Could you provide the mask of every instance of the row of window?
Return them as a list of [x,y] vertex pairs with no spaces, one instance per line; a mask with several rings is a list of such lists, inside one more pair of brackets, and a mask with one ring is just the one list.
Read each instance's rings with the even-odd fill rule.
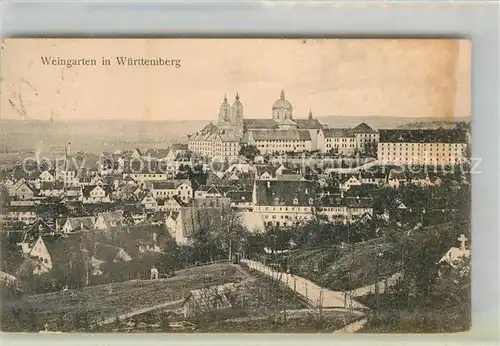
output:
[[355,145],[353,144],[341,144],[343,145],[335,144],[331,144],[327,143],[326,146],[328,148],[355,148]]
[[[255,211],[283,211],[302,212],[306,212],[313,211],[313,207],[290,207],[286,206],[282,207],[266,206],[264,207],[257,207],[256,206]],[[296,201],[295,199],[294,202]]]
[[[447,156],[444,152],[441,156],[438,152],[434,156],[432,153],[428,153],[430,154],[429,158],[434,157],[453,157],[451,156],[458,158],[462,156],[461,154],[455,153],[453,156],[452,153],[448,153],[448,155]],[[384,157],[407,157],[408,154],[404,155],[399,155],[392,153],[386,153],[388,154],[381,153],[381,156]],[[411,155],[411,156],[415,156],[413,152]],[[425,154],[424,157],[427,157]],[[419,156],[421,156],[420,154]]]
[[399,147],[404,146],[408,146],[408,145],[420,147],[421,146],[441,146],[443,147],[448,146],[457,147],[461,146],[465,146],[465,144],[461,143],[390,143],[384,142],[386,143],[379,143],[380,146],[392,146],[394,147],[399,145]]
[[355,142],[356,139],[354,138],[326,138],[327,143],[328,142],[332,141],[337,142]]

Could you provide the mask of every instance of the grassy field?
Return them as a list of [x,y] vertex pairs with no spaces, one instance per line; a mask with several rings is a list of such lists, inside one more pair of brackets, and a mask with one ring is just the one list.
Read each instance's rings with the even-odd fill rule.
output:
[[194,332],[201,332],[214,333],[218,332],[231,333],[322,333],[330,333],[354,321],[357,317],[352,317],[349,313],[345,312],[332,311],[324,310],[321,316],[316,312],[306,312],[299,314],[287,315],[285,319],[283,314],[253,317],[254,318],[237,319],[222,321],[216,321],[199,326]]
[[[135,333],[144,331],[153,332],[207,332],[214,331],[223,332],[225,327],[224,320],[234,320],[226,327],[234,331],[243,330],[246,323],[252,324],[255,332],[261,327],[264,331],[272,331],[266,324],[272,319],[274,328],[278,328],[278,323],[274,321],[275,317],[281,318],[283,310],[287,311],[290,321],[296,319],[294,312],[300,312],[308,306],[299,295],[277,282],[273,282],[264,276],[253,275],[241,283],[236,291],[236,303],[230,311],[216,309],[209,311],[200,310],[186,319],[180,310],[168,311],[156,311],[148,312],[102,326],[97,326],[94,332],[131,332]],[[307,320],[311,317],[306,314],[300,315]]]
[[[240,281],[245,278],[238,270],[227,264],[213,264],[215,265],[202,266],[178,271],[175,277],[153,281],[147,280],[141,280],[87,287],[80,290],[73,290],[28,296],[16,304],[28,304],[38,313],[39,325],[42,326],[46,323],[53,329],[64,320],[64,328],[71,328],[74,315],[80,312],[87,312],[90,322],[94,322],[136,309],[139,309],[181,299],[187,296],[190,290],[202,288],[208,286]],[[3,309],[9,309],[9,302],[3,302]]]
[[401,264],[400,259],[393,256],[391,250],[391,245],[383,238],[380,238],[347,246],[346,247],[336,246],[318,249],[298,250],[290,252],[288,258],[291,269],[294,274],[307,278],[322,286],[338,291],[357,288],[371,284],[376,281],[377,273],[377,254],[383,254],[383,256],[378,256],[378,268],[380,276],[390,276],[399,270]]
[[378,334],[385,333],[455,333],[468,331],[471,327],[471,321],[470,317],[460,313],[453,309],[448,308],[444,309],[429,308],[427,309],[421,309],[413,311],[390,311],[382,312],[378,318],[372,316],[359,332],[362,333],[374,333]]

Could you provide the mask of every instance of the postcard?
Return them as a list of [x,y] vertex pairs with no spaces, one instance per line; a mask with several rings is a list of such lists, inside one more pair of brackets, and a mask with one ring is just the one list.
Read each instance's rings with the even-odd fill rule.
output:
[[471,44],[469,40],[441,39],[8,39],[2,40],[0,146],[1,330],[5,332],[63,333],[234,333],[442,333],[466,331],[471,328],[471,176],[480,164],[471,157]]

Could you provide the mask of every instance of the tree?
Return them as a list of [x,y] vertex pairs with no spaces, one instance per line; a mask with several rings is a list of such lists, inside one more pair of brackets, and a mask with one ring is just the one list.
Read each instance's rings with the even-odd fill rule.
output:
[[365,152],[367,156],[372,157],[377,157],[377,144],[375,140],[370,140],[372,141],[367,141],[365,144]]
[[255,157],[260,155],[260,151],[259,150],[256,146],[252,145],[245,145],[240,148],[239,156],[240,155],[246,157],[248,160],[253,161],[254,161]]
[[239,249],[244,238],[243,237],[245,230],[241,222],[241,215],[236,212],[230,208],[222,208],[222,212],[220,218],[220,227],[216,233],[215,236],[219,246],[228,254],[228,260],[231,261],[233,260],[233,253],[234,249]]

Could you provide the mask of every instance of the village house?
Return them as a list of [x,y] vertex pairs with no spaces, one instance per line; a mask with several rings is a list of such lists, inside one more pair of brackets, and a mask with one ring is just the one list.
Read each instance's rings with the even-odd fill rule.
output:
[[36,206],[32,204],[33,205],[11,205],[6,207],[5,210],[7,217],[8,222],[20,222],[28,225],[31,224],[37,220],[37,213]]
[[25,257],[23,261],[15,273],[16,277],[22,279],[27,278],[49,272],[50,270],[44,263],[37,258]]
[[142,183],[146,181],[164,181],[168,179],[167,174],[164,168],[164,162],[152,159],[145,162],[141,159],[136,159],[129,162],[126,166],[123,173],[123,179],[129,176],[137,182]]
[[197,208],[218,208],[229,209],[231,204],[231,200],[229,198],[225,197],[208,197],[206,198],[192,199],[187,205],[187,206]]
[[224,196],[227,192],[228,191],[234,190],[234,186],[228,185],[202,185],[195,191],[194,198],[196,199],[209,198],[224,197]]
[[21,246],[22,254],[26,255],[30,252],[34,243],[38,240],[40,236],[52,235],[55,234],[55,229],[42,219],[38,218],[35,222],[30,225],[28,229],[23,232],[23,237],[22,241],[19,245]]
[[127,253],[132,257],[136,259],[138,255],[149,251],[157,253],[161,253],[163,250],[160,243],[163,240],[162,237],[165,233],[165,229],[163,225],[157,225],[145,224],[143,225],[126,226],[119,229],[120,237],[114,245],[124,248]]
[[228,191],[225,196],[230,199],[230,204],[232,208],[240,210],[251,210],[253,209],[252,198],[252,191]]
[[399,169],[393,169],[389,172],[388,176],[387,183],[391,188],[398,188],[407,184],[409,176],[407,172]]
[[82,200],[84,204],[108,203],[112,202],[111,201],[111,189],[109,186],[89,185],[83,187],[82,192],[83,199]]
[[239,162],[231,165],[225,172],[226,173],[233,172],[231,173],[242,174],[240,173],[247,174],[254,174],[256,170],[254,166],[247,162]]
[[167,230],[167,231],[171,236],[175,238],[176,233],[175,235],[177,224],[177,220],[179,216],[180,213],[178,211],[174,211],[165,215],[165,226]]
[[96,220],[94,224],[94,229],[99,230],[107,230],[111,228],[120,226],[125,223],[125,218],[122,212],[118,211],[111,212],[105,212],[99,213]]
[[345,191],[348,191],[351,187],[355,187],[363,185],[362,184],[355,175],[351,175],[350,177],[346,179],[343,183],[340,184],[340,188]]
[[148,194],[141,200],[140,205],[142,205],[146,211],[147,212],[149,212],[157,210],[158,206],[158,202],[157,201],[154,197],[149,194]]
[[187,143],[173,143],[169,150],[169,158],[176,158],[185,154],[188,153],[189,148]]
[[[24,275],[36,275],[51,271],[55,268],[58,267],[67,271],[77,264],[85,254],[86,250],[78,237],[55,235],[46,235],[44,236],[40,236],[33,245],[28,255],[30,265],[23,264],[20,269],[23,270],[27,267],[31,268],[31,273],[24,273]],[[37,261],[35,267],[33,267],[34,262],[33,260]]]
[[168,160],[169,149],[147,149],[143,156],[143,159],[150,160],[154,160],[163,161]]
[[95,275],[103,275],[103,265],[112,263],[121,262],[128,262],[132,260],[131,256],[122,248],[115,246],[96,242],[94,245],[93,254],[91,258],[92,274]]
[[375,169],[377,170],[373,170],[367,171],[361,170],[359,173],[358,179],[361,183],[362,184],[370,184],[380,186],[382,186],[386,184],[387,176],[387,172],[384,172],[386,171],[379,169]]
[[53,174],[52,174],[47,170],[43,170],[39,176],[39,178],[41,183],[48,182],[54,182],[55,178]]
[[75,185],[67,186],[67,184],[64,188],[64,194],[63,192],[64,201],[67,202],[82,202],[83,200],[83,190],[81,186]]
[[40,168],[36,161],[30,160],[25,160],[22,165],[18,164],[12,169],[11,174],[12,178],[17,182],[22,180],[30,184],[33,188],[38,189],[40,181],[39,177],[40,173]]
[[144,206],[136,204],[126,204],[122,207],[123,213],[123,215],[125,219],[130,219],[135,223],[133,224],[138,224],[145,221],[147,216],[145,210]]
[[157,210],[165,212],[179,211],[181,207],[186,206],[186,203],[185,203],[181,200],[179,196],[173,196],[166,199],[161,199],[157,201],[158,203]]
[[272,180],[276,179],[276,168],[273,167],[269,165],[259,165],[257,166],[256,167],[256,179],[261,180]]
[[45,181],[40,183],[40,188],[39,195],[42,197],[58,197],[62,195],[63,191],[63,187],[62,182],[56,183],[52,181]]
[[95,222],[96,220],[94,216],[90,216],[86,217],[71,217],[66,219],[62,225],[61,232],[66,234],[86,230],[90,230],[94,229]]
[[168,197],[177,196],[183,201],[186,202],[192,197],[192,192],[191,183],[186,180],[174,180],[176,181],[154,182],[152,184],[152,189],[151,187],[152,196],[156,199],[164,199]]
[[329,196],[324,196],[321,200],[317,209],[319,213],[326,216],[331,222],[335,222],[350,223],[358,220],[366,216],[373,217],[373,202],[372,198],[349,197]]
[[236,171],[226,171],[222,174],[221,178],[222,180],[232,182],[232,181],[236,181],[240,179],[239,177],[239,173]]
[[169,221],[169,225],[174,225],[169,231],[172,237],[179,245],[186,245],[191,243],[193,237],[197,230],[204,228],[209,229],[216,227],[216,222],[220,219],[222,211],[220,208],[213,208],[209,207],[205,208],[189,207],[182,207],[174,223]]
[[34,198],[35,194],[35,188],[28,182],[24,179],[19,179],[14,185],[13,184],[9,190],[9,196],[14,197],[20,200],[29,200]]
[[168,212],[162,211],[156,211],[151,217],[148,222],[152,225],[164,225],[167,213]]
[[267,180],[269,181],[256,180],[254,186],[252,197],[253,205],[254,203],[253,213],[261,216],[265,225],[282,226],[287,226],[301,221],[310,218],[314,212],[316,193],[316,185],[311,181],[285,181]]

